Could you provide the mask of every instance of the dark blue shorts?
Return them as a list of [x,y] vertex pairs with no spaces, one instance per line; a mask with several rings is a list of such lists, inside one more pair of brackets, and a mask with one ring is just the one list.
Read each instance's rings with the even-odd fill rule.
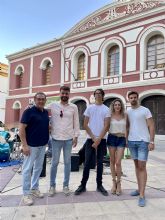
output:
[[119,147],[123,148],[126,147],[126,138],[124,137],[120,137],[110,134],[108,134],[107,142],[107,146],[110,147],[117,147],[115,148]]

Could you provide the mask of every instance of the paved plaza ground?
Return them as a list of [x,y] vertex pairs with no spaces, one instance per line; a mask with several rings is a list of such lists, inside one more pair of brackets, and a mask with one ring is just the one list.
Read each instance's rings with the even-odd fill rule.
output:
[[[41,178],[40,183],[40,188],[41,192],[45,193],[45,197],[42,199],[35,199],[34,205],[30,207],[25,206],[22,204],[21,173],[16,173],[0,195],[0,220],[60,220],[105,220],[134,220],[138,219],[153,220],[165,220],[165,142],[160,140],[156,142],[156,150],[150,153],[147,169],[148,169],[148,179],[146,191],[146,195],[147,203],[146,207],[141,208],[137,206],[138,197],[131,197],[130,192],[138,187],[137,186],[134,169],[133,162],[131,159],[124,159],[122,163],[124,176],[122,178],[122,184],[123,192],[121,196],[111,195],[110,190],[112,185],[109,167],[104,167],[103,184],[109,192],[109,196],[105,197],[96,191],[96,174],[95,170],[91,170],[90,177],[87,186],[87,191],[81,195],[77,196],[73,194],[67,197],[63,195],[62,191],[63,175],[63,161],[61,156],[57,177],[57,194],[52,198],[48,197],[47,194],[49,188],[49,184],[50,162],[47,163],[47,173],[45,178]],[[71,172],[70,187],[74,193],[74,191],[80,183],[82,175],[82,168],[80,168],[79,172]],[[84,137],[80,138],[78,147],[73,151],[78,151],[84,141]]]

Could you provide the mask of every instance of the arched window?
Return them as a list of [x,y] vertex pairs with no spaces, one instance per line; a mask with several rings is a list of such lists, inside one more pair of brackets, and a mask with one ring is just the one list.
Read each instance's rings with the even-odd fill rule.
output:
[[22,88],[23,84],[23,77],[24,69],[22,65],[21,65],[17,67],[15,71],[16,81],[16,88]]
[[85,76],[85,54],[84,53],[82,54],[78,57],[77,70],[77,80],[84,80]]
[[20,114],[21,104],[19,101],[15,101],[13,104],[14,116],[14,122],[19,122],[20,118]]
[[43,70],[42,79],[42,83],[43,85],[47,85],[50,84],[51,74],[50,75],[51,71],[51,65],[50,61],[47,61],[46,65],[45,63],[45,68]]
[[160,35],[155,35],[148,40],[147,45],[147,65],[147,69],[152,69],[157,68],[155,69],[165,67],[165,56],[164,37]]
[[107,62],[107,76],[109,76],[118,75],[119,73],[119,54],[120,56],[119,50],[119,46],[117,45],[112,46],[108,51]]

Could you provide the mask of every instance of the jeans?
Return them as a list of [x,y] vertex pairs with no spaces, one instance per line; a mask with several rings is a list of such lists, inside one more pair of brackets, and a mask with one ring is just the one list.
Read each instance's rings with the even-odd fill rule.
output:
[[64,166],[64,178],[63,187],[68,187],[69,185],[70,174],[71,168],[71,159],[72,143],[72,139],[68,140],[56,140],[52,139],[52,160],[50,174],[50,186],[56,187],[56,180],[57,168],[59,163],[61,151],[62,147],[63,148]]
[[126,138],[124,137],[120,137],[110,134],[108,134],[107,142],[107,146],[110,147],[121,148],[125,148],[126,144]]
[[103,158],[106,152],[106,139],[102,139],[96,150],[92,146],[93,142],[92,139],[87,139],[86,145],[85,148],[85,162],[81,184],[85,187],[88,180],[90,171],[91,163],[93,155],[94,154],[96,154],[97,162],[97,174],[96,179],[97,185],[98,187],[102,185],[102,181],[103,165]]
[[[24,159],[22,170],[23,184],[23,194],[26,195],[30,194],[30,189],[38,189],[39,185],[39,178],[42,170],[45,153],[46,146],[32,147],[28,146],[30,147],[30,154],[29,156],[25,156]],[[33,171],[32,173],[32,169],[33,167]]]
[[149,153],[148,147],[149,143],[148,142],[140,141],[128,141],[128,147],[130,151],[132,159],[135,160],[143,161],[147,161],[148,157],[148,153]]

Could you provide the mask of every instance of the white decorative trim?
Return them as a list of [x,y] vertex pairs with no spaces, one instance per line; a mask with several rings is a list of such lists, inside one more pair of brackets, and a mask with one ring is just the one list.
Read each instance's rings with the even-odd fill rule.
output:
[[69,62],[65,62],[65,80],[64,78],[65,82],[69,81]]
[[17,75],[21,75],[21,73],[24,73],[24,66],[21,64],[17,65],[17,67],[15,69],[14,74]]
[[[109,36],[129,30],[135,28],[150,24],[156,22],[160,22],[158,21],[163,20],[165,19],[165,15],[157,16],[153,15],[153,18],[151,19],[152,18],[148,19],[142,21],[144,22],[136,22],[135,24],[136,18],[133,19],[135,20],[131,20],[135,23],[128,25],[129,24],[122,25],[122,27],[121,28],[117,28],[118,25],[121,25],[121,21],[116,24],[115,26],[109,25],[105,26],[101,26],[100,28],[95,30],[95,29],[88,32],[86,32],[79,34],[82,36],[78,36],[76,35],[65,39],[65,40],[67,47],[75,46],[78,44],[83,44],[87,42],[87,40],[90,41],[102,38],[108,36]],[[78,37],[82,37],[85,39],[80,40],[76,40],[80,38]],[[108,31],[106,32],[104,31],[108,29],[112,29],[112,31]],[[68,39],[70,41],[75,41],[71,43],[67,43]],[[116,29],[113,29],[113,27],[116,27]],[[124,47],[126,46],[124,42]],[[90,35],[94,35],[95,36],[90,36]],[[101,34],[99,33],[102,32]],[[128,21],[127,22],[128,24]]]
[[102,43],[104,42],[105,38],[100,38],[102,39],[99,39],[92,41],[86,43],[86,44],[89,48],[91,52],[91,53],[98,52],[99,49]]
[[165,90],[161,89],[151,89],[153,90],[149,90],[139,93],[139,101],[141,102],[144,98],[154,95],[161,95],[165,96]]
[[86,86],[86,81],[81,81],[83,80],[79,81],[73,81],[71,87],[72,89],[76,89],[85,88]]
[[126,47],[126,72],[136,71],[136,58],[137,54],[136,45],[130,47]]
[[53,62],[51,58],[50,57],[46,57],[43,59],[42,60],[39,68],[43,70],[47,69],[46,68],[47,63],[50,62],[51,63],[50,67],[53,67]]
[[[147,41],[153,36],[157,34],[160,34],[164,36],[164,40],[165,38],[165,25],[161,24],[157,23],[159,24],[155,24],[150,26],[144,30],[142,32],[138,38],[138,42],[140,42],[140,69],[141,73],[142,73],[146,70],[146,51]],[[139,79],[143,80],[143,74],[142,74],[141,74],[141,78]]]
[[111,76],[105,77],[102,79],[103,85],[109,85],[116,84],[120,83],[121,79],[120,80],[121,76],[122,75],[113,75],[115,76]]
[[[10,63],[20,62],[20,61],[31,58],[32,56],[34,57],[48,54],[49,53],[57,51],[61,49],[59,45],[58,47],[51,49],[46,48],[43,52],[43,50],[38,52],[37,52],[31,48],[31,50],[25,53],[21,52],[23,51],[18,52],[18,54],[14,55],[8,55],[11,56],[15,56],[11,59],[13,60],[9,60]],[[39,51],[39,48],[38,49]]]
[[95,13],[93,13],[88,19],[88,17],[80,22],[79,25],[75,26],[69,33],[68,31],[68,35],[76,34],[77,33],[86,31],[94,28],[95,27],[111,22],[117,19],[132,15],[137,14],[146,10],[147,9],[153,9],[161,4],[159,1],[145,1],[140,0],[138,1],[131,2],[122,6],[120,5],[116,5],[114,6],[110,5],[110,7],[106,9],[108,10],[103,11],[99,14],[95,15]]
[[30,62],[30,76],[29,89],[29,93],[32,93],[33,77],[33,61],[34,61],[33,57],[31,57]]
[[[111,28],[116,27],[120,24],[121,26],[121,19],[120,21],[116,21],[113,25],[111,23],[105,26],[104,25],[99,27],[99,28],[93,30],[93,29],[88,32],[82,32],[81,34],[72,36],[71,37],[67,37],[67,35],[65,39],[63,39],[67,45],[69,47],[82,43],[86,43],[86,39],[81,40],[67,44],[67,41],[74,40],[75,41],[80,37],[85,37],[85,35],[88,39],[89,40],[93,40],[108,36],[109,35],[110,35],[124,31],[141,26],[141,22],[136,23],[126,26],[128,25],[123,25],[123,27],[118,29],[115,29],[112,31],[105,32],[105,30]],[[47,43],[43,44],[44,48],[44,52],[43,49],[43,48],[39,46],[37,47],[32,47],[27,50],[12,54],[6,57],[9,59],[10,63],[20,62],[21,61],[30,58],[32,55],[32,53],[34,57],[38,56],[52,52],[56,51],[60,49],[60,48],[59,44],[60,38],[58,42],[55,41],[53,41],[53,43],[56,48],[50,49],[48,48],[51,47],[47,44],[50,42],[45,42]],[[152,14],[153,18],[152,19],[148,19],[143,21],[143,25],[146,25],[155,22],[165,19],[165,16],[163,15],[159,16],[155,16],[155,13],[162,12],[165,10],[161,7],[154,10],[154,11]],[[124,23],[128,23],[128,21],[134,21],[138,18],[134,17],[130,19],[128,16],[129,19],[126,19]],[[148,13],[138,15],[138,16],[142,17],[141,18],[146,16],[151,13],[148,12]],[[93,37],[89,37],[90,34],[97,34],[97,36],[96,35]],[[99,32],[103,32],[105,33],[99,34],[98,34]],[[57,43],[58,43],[58,46],[54,44]],[[19,57],[22,56],[21,58]]]
[[[103,88],[105,91],[111,89],[111,90],[115,89],[122,89],[127,88],[129,91],[129,88],[136,87],[153,86],[157,85],[155,86],[159,87],[159,85],[164,85],[165,83],[165,78],[160,79],[162,80],[158,79],[151,80],[139,81],[130,82],[119,84],[118,84],[113,85],[112,83],[110,88],[109,85],[105,86],[103,86]],[[78,92],[83,93],[92,92],[97,89],[100,88],[101,85],[96,86],[83,88],[79,88]],[[32,97],[36,94],[34,93],[30,94],[14,95],[7,96],[6,99],[11,100],[17,98],[23,98],[32,96]],[[59,91],[53,91],[49,92],[45,92],[46,95],[52,95],[59,94]],[[77,94],[77,90],[73,89],[71,89],[71,94]],[[38,86],[36,87],[32,87],[35,88],[40,88],[43,86]],[[58,84],[54,84],[50,86],[57,85]],[[91,81],[95,80],[96,79],[92,79]],[[68,82],[66,83],[70,83],[72,82]],[[9,91],[13,91],[15,90],[11,90]]]
[[82,96],[75,96],[71,98],[70,97],[69,102],[74,103],[77,101],[81,101],[81,100],[85,101],[87,106],[89,105],[89,100],[86,98]]
[[70,56],[70,55],[74,48],[75,47],[67,47],[69,48],[65,48],[65,57],[66,59],[71,57]]
[[7,93],[8,97],[9,95],[10,84],[11,74],[11,70],[10,72],[11,68],[11,64],[9,62],[8,73],[8,80]]
[[61,87],[63,85],[65,76],[64,73],[65,75],[64,71],[66,66],[65,65],[65,59],[64,55],[65,57],[64,52],[64,43],[65,42],[61,41],[61,80],[60,78]]
[[124,38],[127,44],[129,43],[136,42],[137,38],[139,34],[143,29],[145,27],[137,27],[139,28],[134,28],[134,29],[123,32],[119,34],[122,38]]
[[[118,59],[120,59],[119,74],[120,75],[122,76],[123,57],[123,47],[124,43],[122,39],[118,37],[114,37],[116,38],[110,38],[103,42],[103,44],[102,44],[99,52],[101,52],[101,77],[104,78],[107,74],[107,57],[108,51],[110,48],[111,47],[115,45],[118,45],[119,47],[120,58]],[[120,80],[122,80],[121,78],[120,76]],[[103,86],[103,82],[102,80],[102,84]]]
[[159,69],[148,70],[143,72],[143,80],[153,79],[160,78],[164,78],[165,76],[165,69],[163,69],[165,68],[161,69],[157,70]]
[[88,57],[90,54],[90,53],[87,47],[83,46],[82,46],[75,48],[72,52],[70,56],[71,60],[71,73],[75,75],[74,76],[73,78],[73,75],[71,75],[71,81],[74,81],[74,77],[75,77],[76,80],[77,76],[77,66],[78,58],[83,52],[85,55],[85,75],[84,80],[86,80],[88,75]]
[[122,95],[115,93],[107,93],[106,95],[105,93],[104,100],[105,101],[108,99],[113,98],[117,98],[121,99],[124,105],[126,105],[126,101],[124,97]]
[[21,103],[21,102],[17,100],[17,101],[14,102],[12,108],[13,109],[21,109],[22,108]]
[[91,56],[90,71],[90,77],[93,78],[98,77],[98,64],[99,60],[98,53],[97,55],[93,55]]

